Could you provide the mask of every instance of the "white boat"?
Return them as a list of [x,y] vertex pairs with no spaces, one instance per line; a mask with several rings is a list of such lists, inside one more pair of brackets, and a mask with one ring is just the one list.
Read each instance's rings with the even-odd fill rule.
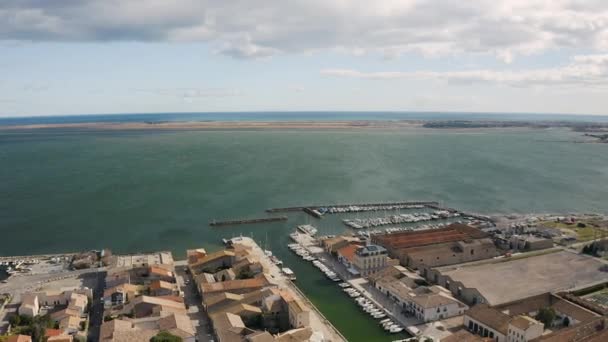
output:
[[382,320],[378,323],[382,324],[390,322],[392,320],[389,318],[387,318]]
[[318,231],[314,226],[310,225],[300,225],[296,227],[298,228],[297,229],[304,233],[309,235],[312,236],[316,235],[316,234]]
[[404,330],[402,329],[404,328],[402,328],[398,326],[393,326],[393,327],[389,329],[390,333],[398,333]]
[[281,269],[281,270],[285,276],[286,275],[290,280],[296,280],[296,277],[294,272],[289,268],[285,268],[287,267]]

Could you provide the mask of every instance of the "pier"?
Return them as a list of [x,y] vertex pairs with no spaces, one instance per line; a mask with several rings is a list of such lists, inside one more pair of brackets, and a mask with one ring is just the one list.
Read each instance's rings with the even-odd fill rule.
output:
[[[278,208],[270,208],[265,211],[269,213],[302,211],[316,218],[320,218],[325,214],[319,211],[320,208],[338,208],[359,207],[363,209],[373,207],[418,206],[422,206],[432,208],[439,208],[439,202],[433,201],[401,201],[399,202],[391,202],[369,203],[345,204],[316,205]],[[382,209],[373,209],[377,211]]]
[[218,221],[214,220],[208,224],[211,226],[226,226],[231,225],[248,224],[252,224],[272,222],[285,221],[289,219],[285,216],[280,216],[278,217],[259,218],[251,219],[230,220],[222,221]]

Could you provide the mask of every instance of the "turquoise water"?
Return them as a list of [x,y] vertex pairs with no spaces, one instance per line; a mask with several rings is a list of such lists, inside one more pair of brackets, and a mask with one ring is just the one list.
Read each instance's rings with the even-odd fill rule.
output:
[[345,229],[336,215],[317,222],[302,213],[291,214],[289,221],[265,225],[211,228],[207,224],[211,219],[262,217],[266,208],[315,204],[404,200],[436,200],[453,207],[484,213],[606,211],[608,191],[608,144],[572,144],[580,135],[564,130],[462,132],[421,130],[407,132],[357,131],[286,131],[114,132],[40,131],[0,133],[0,255],[44,253],[108,247],[117,252],[128,252],[170,249],[180,258],[187,248],[202,246],[210,249],[219,248],[220,239],[241,234],[252,235],[262,244],[267,245],[297,272],[299,286],[339,329],[352,341],[391,341],[373,321],[359,312],[353,302],[310,265],[299,260],[286,249],[288,234],[296,224],[311,223],[319,227],[322,233],[339,233]]

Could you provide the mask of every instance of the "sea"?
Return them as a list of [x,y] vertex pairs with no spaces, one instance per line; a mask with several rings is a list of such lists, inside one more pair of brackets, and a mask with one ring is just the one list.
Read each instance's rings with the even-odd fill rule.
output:
[[[310,264],[288,251],[289,235],[298,224],[313,224],[324,234],[337,234],[347,231],[340,219],[348,217],[380,216],[384,213],[333,215],[319,220],[298,212],[289,214],[286,222],[213,228],[207,224],[212,220],[265,217],[267,208],[295,206],[418,200],[437,201],[444,205],[481,214],[608,212],[608,144],[584,143],[581,133],[560,129],[429,130],[352,130],[162,131],[0,130],[0,255],[20,255],[108,248],[119,254],[170,249],[176,258],[183,258],[187,248],[203,247],[211,251],[221,248],[221,239],[243,235],[253,237],[263,247],[272,251],[296,272],[298,285],[331,322],[351,341],[391,341],[401,337],[385,333],[375,321],[358,309],[354,302]],[[141,114],[0,119],[0,125],[17,125],[38,123],[233,120],[309,120],[426,119],[425,113],[308,113],[203,113],[199,114]],[[479,120],[478,114],[435,114],[428,116],[439,119]],[[606,120],[606,117],[585,117],[541,116],[539,120]],[[487,114],[491,119],[522,120],[520,115]]]

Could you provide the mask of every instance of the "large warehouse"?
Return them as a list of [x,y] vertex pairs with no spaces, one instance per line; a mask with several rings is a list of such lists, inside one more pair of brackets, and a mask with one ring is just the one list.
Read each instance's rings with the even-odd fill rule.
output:
[[495,257],[497,253],[494,243],[486,234],[478,229],[462,224],[453,224],[444,228],[436,229],[404,232],[373,236],[372,241],[386,248],[392,257],[398,259],[403,266],[417,269],[423,266],[430,267],[449,265],[486,259]]
[[516,259],[497,259],[492,261],[452,266],[437,267],[426,270],[427,279],[449,289],[455,295],[470,304],[487,303],[493,306],[512,302],[549,292],[562,291],[581,287],[608,280],[608,275],[602,262],[594,258],[568,251],[557,251],[552,253]]

